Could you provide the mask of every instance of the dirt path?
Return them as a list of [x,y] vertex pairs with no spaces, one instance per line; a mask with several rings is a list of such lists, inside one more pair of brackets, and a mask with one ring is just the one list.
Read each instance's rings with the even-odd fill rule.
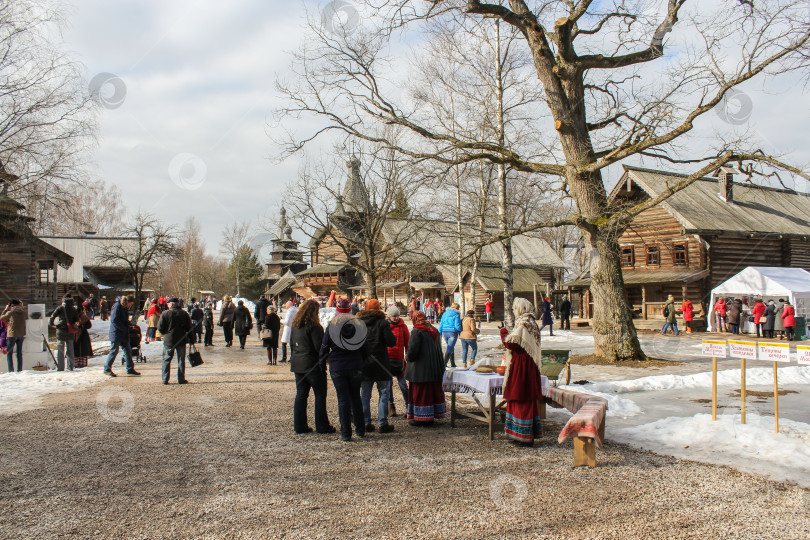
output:
[[[722,536],[744,538],[807,538],[810,534],[810,492],[724,468],[681,461],[608,443],[598,454],[598,469],[572,468],[571,442],[559,447],[555,436],[561,426],[547,425],[547,436],[533,449],[515,447],[502,438],[487,442],[483,425],[464,420],[452,431],[447,424],[431,429],[413,429],[399,416],[394,434],[373,434],[365,440],[342,444],[336,435],[292,434],[293,378],[286,365],[268,367],[254,339],[247,351],[221,348],[204,352],[206,365],[188,370],[189,386],[160,385],[158,362],[146,364],[141,378],[119,377],[87,390],[48,397],[45,408],[0,418],[0,537],[9,538],[456,538],[686,538]],[[329,417],[337,425],[336,403],[330,382]]]

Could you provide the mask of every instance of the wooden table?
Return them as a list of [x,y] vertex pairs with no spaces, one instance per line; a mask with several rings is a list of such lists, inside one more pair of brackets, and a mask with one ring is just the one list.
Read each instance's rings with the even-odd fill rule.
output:
[[[496,416],[505,411],[506,401],[502,397],[503,392],[504,376],[496,374],[483,374],[467,370],[458,369],[454,370],[446,370],[443,382],[443,389],[451,394],[450,419],[451,427],[455,427],[455,421],[457,417],[465,417],[488,424],[489,440],[493,440],[496,427],[502,430],[504,423],[496,421]],[[472,411],[458,410],[456,395],[460,392],[470,395],[477,406],[477,410]],[[544,417],[545,403],[541,398],[541,417]],[[541,375],[543,387],[548,386],[548,379]],[[484,394],[483,404],[476,394]]]

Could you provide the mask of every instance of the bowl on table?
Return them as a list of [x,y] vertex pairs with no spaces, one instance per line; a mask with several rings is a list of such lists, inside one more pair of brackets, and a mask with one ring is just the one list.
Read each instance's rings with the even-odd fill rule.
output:
[[502,376],[504,375],[506,370],[506,366],[497,366],[496,369],[497,374]]

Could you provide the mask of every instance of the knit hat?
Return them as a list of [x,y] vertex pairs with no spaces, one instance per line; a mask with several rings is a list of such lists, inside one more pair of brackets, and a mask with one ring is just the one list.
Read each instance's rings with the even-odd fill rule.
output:
[[348,299],[342,298],[338,300],[336,305],[336,309],[338,313],[351,313],[351,307]]
[[380,310],[381,308],[380,303],[378,299],[369,299],[366,303],[366,310]]
[[386,314],[390,317],[400,316],[401,313],[397,306],[391,306],[387,309]]

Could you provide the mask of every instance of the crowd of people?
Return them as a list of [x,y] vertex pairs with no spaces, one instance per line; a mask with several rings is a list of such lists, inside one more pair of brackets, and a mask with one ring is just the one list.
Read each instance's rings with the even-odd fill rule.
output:
[[770,299],[767,303],[761,298],[755,298],[752,305],[748,297],[736,298],[725,298],[720,296],[713,307],[717,332],[728,332],[739,335],[746,320],[755,325],[757,337],[786,339],[792,342],[796,337],[796,318],[795,309],[789,301],[781,298],[776,301]]

